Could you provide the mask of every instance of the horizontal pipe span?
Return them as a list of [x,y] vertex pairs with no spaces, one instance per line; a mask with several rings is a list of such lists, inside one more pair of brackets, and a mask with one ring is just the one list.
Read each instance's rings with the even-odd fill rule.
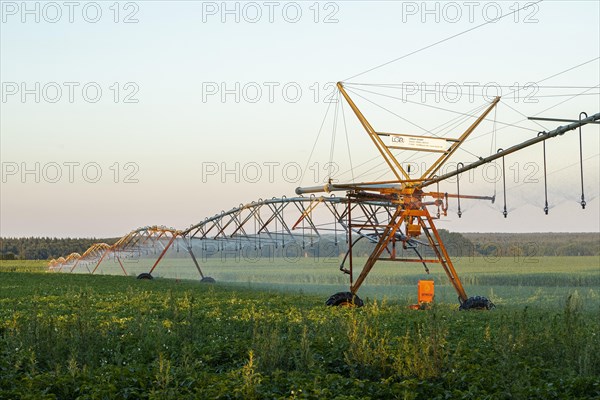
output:
[[423,187],[442,181],[480,166],[532,145],[560,135],[592,122],[600,120],[600,113],[597,113],[589,117],[565,126],[561,126],[549,132],[545,133],[490,156],[481,159],[466,166],[449,173],[427,180],[420,186]]
[[[295,192],[299,195],[313,193],[320,193],[324,192],[328,193],[336,191],[363,190],[396,190],[398,191],[402,189],[402,183],[409,181],[397,181],[400,183],[389,184],[391,183],[381,183],[373,182],[363,183],[327,184],[323,186],[301,187],[296,188]],[[417,181],[421,183],[421,180]]]
[[332,191],[331,187],[332,185],[330,184],[326,184],[322,186],[302,187],[297,187],[294,192],[298,195],[306,194],[319,193],[324,193],[322,192],[328,193]]
[[440,260],[436,259],[426,259],[406,258],[391,258],[388,257],[384,258],[379,258],[378,261],[388,261],[407,262],[428,263],[440,263]]
[[[561,122],[579,122],[579,120],[567,119],[550,118],[534,117],[528,117],[528,120],[538,120],[542,121]],[[591,121],[587,123],[597,124],[600,124],[600,121]]]

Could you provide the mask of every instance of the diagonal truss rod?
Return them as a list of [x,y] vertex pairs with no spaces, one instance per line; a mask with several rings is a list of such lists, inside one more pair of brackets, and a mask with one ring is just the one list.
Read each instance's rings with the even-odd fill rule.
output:
[[421,178],[422,179],[433,177],[437,172],[449,159],[459,148],[469,136],[486,117],[497,105],[500,100],[500,97],[496,97],[485,111],[485,112],[478,117],[476,121],[471,124],[467,130],[458,138],[456,142],[451,145],[450,149],[447,151],[433,163],[429,169],[425,172]]
[[404,169],[391,152],[365,117],[345,90],[342,83],[338,81],[337,85],[338,89],[345,99],[355,114],[366,131],[380,153],[398,180],[405,179],[410,179],[409,174]]

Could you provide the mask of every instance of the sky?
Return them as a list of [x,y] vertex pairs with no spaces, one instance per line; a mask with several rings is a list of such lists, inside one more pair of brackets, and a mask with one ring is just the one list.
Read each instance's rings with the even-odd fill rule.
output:
[[[600,111],[600,5],[597,1],[487,2],[298,1],[250,2],[154,1],[40,2],[2,1],[0,32],[0,153],[2,169],[0,197],[0,236],[115,237],[141,226],[158,224],[182,229],[219,212],[261,198],[293,196],[295,187],[323,184],[328,178],[342,182],[390,179],[391,175],[348,105],[339,99],[334,83],[342,80],[351,97],[378,132],[457,137],[474,121],[463,114],[479,115],[497,94],[503,99],[453,157],[447,171],[535,136],[565,123],[527,120],[529,116],[576,119],[583,110],[590,115]],[[496,195],[496,202],[462,201],[462,218],[457,217],[457,204],[451,201],[449,215],[438,226],[461,232],[600,232],[600,124],[582,128],[584,189],[587,206],[582,211],[578,131],[547,141],[546,150],[549,214],[544,216],[543,149],[539,144],[505,158],[507,219],[502,216],[504,200],[501,161],[459,178],[461,194]],[[433,156],[409,151],[396,151],[397,159],[417,172],[432,162]],[[441,183],[441,191],[456,192],[456,180]]]

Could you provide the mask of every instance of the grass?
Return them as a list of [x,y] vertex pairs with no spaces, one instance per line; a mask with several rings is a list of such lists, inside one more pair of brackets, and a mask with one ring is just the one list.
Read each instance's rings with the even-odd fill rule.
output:
[[47,272],[47,262],[42,260],[17,260],[13,261],[5,260],[0,260],[0,272]]
[[[243,398],[390,398],[591,399],[600,397],[600,329],[597,287],[588,286],[599,273],[594,259],[571,258],[546,260],[544,265],[528,268],[500,260],[493,268],[477,264],[456,265],[464,279],[491,279],[484,285],[466,286],[474,294],[492,290],[500,307],[490,312],[458,312],[453,295],[446,301],[437,297],[436,305],[429,311],[411,311],[406,306],[416,298],[416,286],[411,277],[421,276],[417,267],[394,274],[395,265],[377,264],[378,281],[366,284],[364,288],[378,291],[362,309],[325,308],[323,294],[343,289],[336,282],[324,285],[302,281],[313,273],[319,280],[328,275],[322,266],[303,265],[284,271],[278,266],[228,266],[222,274],[231,274],[239,281],[225,284],[221,275],[217,284],[201,284],[196,281],[159,279],[144,282],[123,276],[40,273],[40,263],[4,262],[0,263],[0,398],[48,399],[145,398]],[[406,279],[406,296],[381,296],[380,289],[397,290],[394,279]],[[289,282],[297,282],[297,290],[285,290],[282,274],[289,271]],[[259,291],[253,279],[272,277]],[[448,286],[436,277],[436,297]],[[217,278],[218,264],[205,269]],[[560,281],[575,282],[571,287],[559,287]],[[543,286],[528,286],[531,279]]]

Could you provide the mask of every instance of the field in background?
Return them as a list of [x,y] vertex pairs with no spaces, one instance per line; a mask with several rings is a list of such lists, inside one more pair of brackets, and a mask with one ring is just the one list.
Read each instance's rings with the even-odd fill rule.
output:
[[[561,305],[569,294],[576,291],[583,300],[586,308],[600,308],[600,256],[578,257],[495,257],[454,258],[455,267],[469,296],[482,295],[488,297],[497,305],[533,305],[553,307]],[[347,290],[349,277],[339,271],[340,258],[264,258],[255,260],[231,257],[225,259],[217,257],[200,260],[203,273],[214,278],[218,281],[232,283],[249,288],[278,290],[283,292],[300,293],[310,293],[321,296],[324,300],[333,293]],[[360,297],[365,298],[412,303],[416,302],[416,287],[419,279],[433,279],[436,287],[436,302],[457,304],[457,295],[440,266],[436,264],[429,265],[430,275],[426,273],[422,265],[417,263],[378,262],[360,290]],[[152,275],[158,277],[185,280],[198,280],[200,276],[191,259],[165,257]],[[125,269],[133,276],[149,270],[155,259],[140,258],[132,260],[124,260]],[[115,260],[103,262],[97,274],[123,274]],[[355,257],[355,268],[363,265],[365,258]],[[360,269],[354,273],[356,278]]]
[[[482,295],[488,297],[498,306],[509,305],[551,307],[560,307],[567,296],[576,292],[583,302],[584,308],[591,310],[600,310],[600,256],[582,257],[489,257],[455,258],[454,263],[468,296]],[[290,259],[278,258],[253,260],[230,257],[226,259],[210,258],[200,262],[203,273],[214,278],[218,281],[257,290],[274,290],[291,293],[309,293],[319,296],[324,300],[333,293],[348,290],[348,276],[340,272],[338,266],[342,258],[296,258]],[[431,279],[435,281],[436,301],[442,303],[457,304],[457,294],[439,265],[429,265],[430,274],[426,273],[421,264],[378,262],[359,291],[362,299],[375,299],[410,304],[416,302],[416,290],[418,279]],[[200,276],[190,258],[164,258],[153,274],[157,278],[187,280],[199,280]],[[43,272],[47,270],[45,261],[0,261],[0,271]],[[141,258],[126,261],[125,265],[131,276],[150,270],[154,260]],[[114,261],[106,261],[96,273],[122,275],[122,271]],[[366,258],[355,257],[355,266],[361,266]]]
[[48,262],[39,260],[0,260],[0,272],[48,272]]
[[[533,304],[556,306],[570,293],[577,290],[590,307],[600,307],[600,257],[543,257],[532,259],[499,258],[487,260],[481,257],[455,260],[455,267],[469,295],[486,295],[498,304]],[[294,263],[286,263],[279,260],[252,265],[239,262],[213,260],[204,264],[205,273],[222,281],[243,283],[252,288],[276,288],[282,290],[301,291],[327,296],[348,287],[348,276],[339,272],[337,260],[310,260],[302,259]],[[415,302],[418,279],[433,279],[436,287],[436,302],[457,303],[457,294],[439,265],[429,265],[430,274],[426,273],[422,265],[390,262],[378,262],[360,290],[361,297]],[[355,266],[361,266],[365,259],[355,258]],[[160,271],[169,277],[172,273],[165,268]]]

